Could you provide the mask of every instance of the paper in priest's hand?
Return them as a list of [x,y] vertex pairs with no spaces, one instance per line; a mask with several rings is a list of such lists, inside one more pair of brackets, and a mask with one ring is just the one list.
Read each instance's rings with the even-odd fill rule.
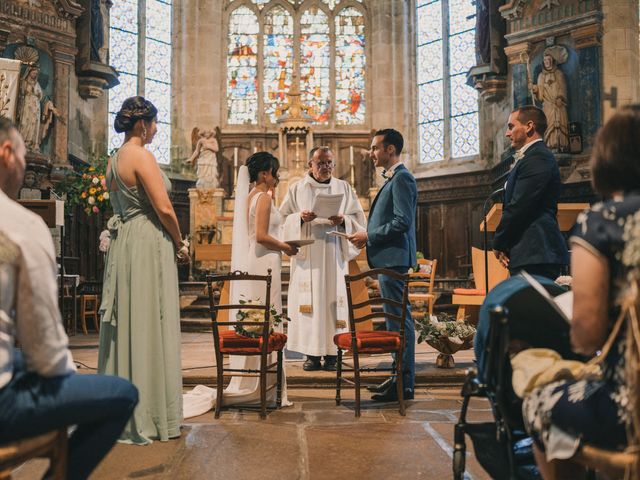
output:
[[330,194],[318,193],[315,197],[311,210],[318,218],[327,219],[340,214],[340,208],[343,200],[344,194],[341,193],[337,194]]

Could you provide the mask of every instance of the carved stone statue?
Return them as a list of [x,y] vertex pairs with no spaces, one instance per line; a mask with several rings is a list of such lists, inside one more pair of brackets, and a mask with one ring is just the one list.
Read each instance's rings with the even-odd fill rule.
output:
[[191,165],[197,164],[197,168],[196,172],[197,176],[196,188],[201,189],[211,189],[219,187],[220,181],[218,171],[217,153],[219,149],[219,145],[213,130],[208,130],[200,132],[195,127],[192,134],[192,139],[198,138],[192,156],[183,163]]
[[558,68],[558,64],[566,61],[567,53],[564,47],[557,46],[546,49],[543,56],[543,70],[538,76],[536,84],[529,87],[537,100],[542,102],[542,108],[547,118],[548,126],[543,139],[549,148],[559,151],[566,151],[569,145],[567,104],[567,87],[564,73]]
[[18,116],[18,128],[22,135],[27,149],[31,151],[39,151],[41,136],[40,124],[41,118],[41,102],[43,98],[43,92],[38,82],[39,67],[30,65],[27,69],[20,87],[20,106]]
[[107,0],[91,0],[91,12],[90,60],[107,64],[108,40],[108,19],[109,14],[107,4]]

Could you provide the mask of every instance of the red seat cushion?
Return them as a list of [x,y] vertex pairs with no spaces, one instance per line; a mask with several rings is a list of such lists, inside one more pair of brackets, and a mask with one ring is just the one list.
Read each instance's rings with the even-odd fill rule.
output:
[[[399,332],[380,331],[361,331],[356,333],[357,348],[359,353],[388,353],[399,349],[400,345],[400,336]],[[352,344],[350,333],[342,333],[334,335],[334,342],[339,349],[346,350],[351,350]]]
[[[260,354],[262,345],[262,337],[255,338],[239,335],[233,330],[220,332],[220,349],[222,353],[237,354]],[[285,334],[274,332],[269,337],[267,351],[269,353],[282,350],[286,344],[287,338]]]
[[456,288],[453,291],[454,294],[467,295],[483,296],[487,294],[486,293],[485,290],[478,289]]

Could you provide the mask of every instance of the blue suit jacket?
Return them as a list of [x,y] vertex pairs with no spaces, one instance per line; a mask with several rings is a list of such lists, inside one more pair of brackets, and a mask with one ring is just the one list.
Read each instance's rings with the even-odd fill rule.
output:
[[417,196],[417,190],[415,178],[403,165],[399,165],[395,170],[393,175],[382,187],[374,199],[369,214],[367,229],[368,239],[366,247],[368,263],[371,268],[406,267],[412,267],[416,265],[416,244],[415,227]]
[[543,142],[537,142],[526,150],[524,157],[518,162],[508,176],[504,196],[503,213],[494,238],[494,248],[507,253],[510,259],[509,267],[514,268],[537,264],[568,264],[568,250],[557,221],[557,206],[561,185],[560,175],[557,163],[552,153]]

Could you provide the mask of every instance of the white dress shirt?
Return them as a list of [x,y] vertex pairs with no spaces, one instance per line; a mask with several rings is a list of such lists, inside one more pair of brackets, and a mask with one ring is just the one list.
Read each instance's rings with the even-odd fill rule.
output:
[[12,379],[14,358],[13,353],[15,339],[19,340],[27,370],[48,377],[70,374],[76,371],[68,345],[68,338],[64,330],[58,304],[58,292],[56,280],[57,270],[54,246],[50,232],[41,218],[12,200],[0,190],[0,268],[0,389]]

